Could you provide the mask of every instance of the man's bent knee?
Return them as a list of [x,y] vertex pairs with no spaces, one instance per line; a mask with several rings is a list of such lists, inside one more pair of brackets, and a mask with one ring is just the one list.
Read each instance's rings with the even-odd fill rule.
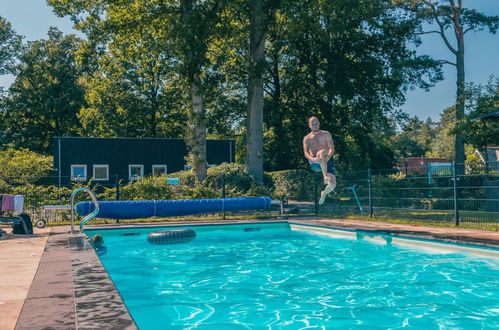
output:
[[330,183],[336,185],[336,176],[330,173],[328,173],[328,176],[330,180]]
[[324,160],[326,155],[327,155],[325,150],[322,150],[318,151],[316,156],[321,160]]

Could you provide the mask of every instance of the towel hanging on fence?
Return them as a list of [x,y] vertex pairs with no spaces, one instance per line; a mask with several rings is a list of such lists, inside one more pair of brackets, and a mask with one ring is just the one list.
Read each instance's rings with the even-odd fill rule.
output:
[[24,195],[15,195],[13,199],[15,212],[16,215],[21,215],[19,214],[23,213],[24,201]]
[[14,210],[14,199],[12,195],[4,194],[2,197],[2,212]]

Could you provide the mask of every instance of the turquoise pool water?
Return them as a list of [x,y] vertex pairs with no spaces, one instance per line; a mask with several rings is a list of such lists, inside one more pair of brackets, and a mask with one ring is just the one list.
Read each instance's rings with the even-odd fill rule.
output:
[[[494,329],[499,327],[499,260],[462,253],[424,253],[418,249],[391,244],[379,244],[363,239],[333,238],[302,231],[291,230],[287,224],[254,224],[246,225],[191,227],[197,234],[197,239],[187,244],[156,246],[146,242],[147,233],[158,229],[87,230],[88,235],[102,233],[108,252],[100,257],[140,329],[267,329],[352,328],[381,329],[406,327],[421,329]],[[258,228],[260,231],[244,231],[244,228]]]

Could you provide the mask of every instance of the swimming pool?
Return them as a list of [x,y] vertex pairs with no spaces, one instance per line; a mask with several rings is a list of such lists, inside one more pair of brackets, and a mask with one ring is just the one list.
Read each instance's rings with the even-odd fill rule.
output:
[[196,327],[214,329],[255,329],[270,328],[285,329],[345,327],[386,328],[410,327],[419,328],[472,328],[493,329],[499,327],[499,259],[491,257],[499,251],[480,249],[486,257],[469,253],[452,245],[393,238],[365,236],[352,232],[291,225],[285,223],[181,227],[194,229],[198,235],[191,243],[172,245],[152,245],[146,241],[147,233],[165,228],[137,228],[86,231],[88,235],[103,234],[107,250],[100,258],[134,319],[140,329],[183,329]]

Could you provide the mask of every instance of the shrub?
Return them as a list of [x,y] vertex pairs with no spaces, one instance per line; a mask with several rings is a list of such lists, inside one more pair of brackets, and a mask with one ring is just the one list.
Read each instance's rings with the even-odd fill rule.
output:
[[209,168],[206,179],[203,183],[204,186],[219,192],[219,196],[221,196],[223,176],[225,176],[225,181],[226,197],[262,196],[269,195],[269,189],[256,181],[255,178],[248,173],[243,165],[236,163],[223,163],[219,165]]
[[0,173],[5,179],[6,183],[11,185],[32,183],[33,184],[39,184],[47,180],[53,169],[53,157],[49,156],[44,156],[28,149],[15,149],[9,146],[4,150],[0,150]]
[[271,187],[273,187],[273,198],[279,199],[285,196],[289,199],[298,200],[314,200],[314,185],[313,183],[316,177],[313,173],[301,169],[299,170],[288,170],[272,172],[267,172],[268,177],[270,182],[266,183]]
[[[127,184],[120,187],[120,199],[125,200],[157,200],[172,199],[174,195],[170,186],[166,184],[166,179],[165,175],[160,177],[145,177],[135,181],[129,181]],[[109,200],[115,200],[116,192],[115,188],[104,188],[104,192],[98,196],[100,199]]]

